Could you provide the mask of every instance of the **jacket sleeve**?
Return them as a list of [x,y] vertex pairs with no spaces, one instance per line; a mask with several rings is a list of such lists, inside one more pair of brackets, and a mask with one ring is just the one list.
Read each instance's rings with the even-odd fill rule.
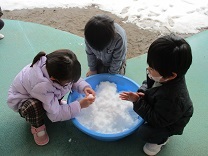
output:
[[148,89],[152,87],[154,83],[154,81],[152,80],[147,76],[146,75],[147,79],[143,81],[142,85],[140,87],[137,92],[143,92],[143,93]]
[[145,81],[147,80],[143,81],[142,85],[140,87],[137,92],[143,92],[144,93],[147,89],[147,81]]
[[181,110],[179,106],[172,100],[167,100],[169,99],[162,98],[155,103],[153,108],[152,106],[148,104],[148,100],[144,97],[140,98],[137,102],[133,103],[133,107],[134,111],[138,114],[147,122],[151,125],[155,127],[165,127],[177,121],[181,116]]
[[39,100],[43,103],[43,106],[49,119],[53,122],[68,120],[75,117],[80,111],[81,110],[80,105],[78,101],[74,101],[73,103],[65,105],[60,105],[58,99],[54,93],[54,88],[53,88],[49,85],[48,85],[44,82],[37,84],[31,91],[31,96]]
[[116,46],[113,52],[112,61],[110,65],[109,72],[109,73],[114,74],[118,74],[122,64],[125,58],[127,48],[126,50],[126,48],[122,39],[121,37],[116,44]]
[[85,43],[86,47],[85,48],[87,56],[88,64],[89,69],[90,67],[90,71],[96,71],[97,69],[96,70],[97,63],[97,59],[95,55],[89,45],[85,39]]
[[73,90],[75,90],[80,93],[84,93],[84,88],[87,87],[91,87],[89,83],[88,83],[82,78],[80,78],[77,82],[73,84],[72,89]]

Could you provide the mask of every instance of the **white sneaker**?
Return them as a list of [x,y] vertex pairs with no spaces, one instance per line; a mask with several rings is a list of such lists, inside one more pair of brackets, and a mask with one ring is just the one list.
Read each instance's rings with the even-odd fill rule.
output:
[[158,145],[159,144],[146,143],[143,148],[143,151],[148,155],[152,155],[150,156],[155,155],[160,152],[161,148],[165,145],[166,145],[169,140],[169,138],[167,141],[162,144]]
[[0,39],[3,39],[4,37],[4,35],[2,34],[0,34]]
[[2,34],[0,34],[0,39],[3,39],[4,37],[4,35]]

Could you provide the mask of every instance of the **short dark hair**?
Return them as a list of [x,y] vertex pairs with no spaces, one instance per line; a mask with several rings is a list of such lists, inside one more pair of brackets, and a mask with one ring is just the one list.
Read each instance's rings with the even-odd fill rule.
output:
[[190,45],[182,38],[173,34],[171,34],[159,38],[157,39],[150,45],[147,56],[147,61],[148,65],[157,71],[158,71],[161,76],[166,77],[172,76],[173,72],[177,74],[177,76],[184,76],[192,63],[192,54]]
[[104,49],[110,42],[110,41],[114,39],[115,35],[115,33],[114,20],[109,17],[110,16],[104,15],[97,15],[95,16],[94,16],[87,22],[85,26],[84,31],[85,38],[89,45],[94,49],[100,51]]
[[50,77],[52,76],[56,79],[60,81],[64,81],[67,80],[73,82],[77,82],[79,79],[81,75],[81,65],[76,56],[73,52],[67,49],[59,49],[61,50],[57,50],[51,53],[46,55],[47,58],[46,63],[46,68]]

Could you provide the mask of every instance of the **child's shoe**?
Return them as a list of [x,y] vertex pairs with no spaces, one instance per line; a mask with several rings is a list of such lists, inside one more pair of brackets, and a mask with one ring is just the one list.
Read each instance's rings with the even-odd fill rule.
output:
[[49,137],[46,131],[46,129],[45,125],[43,125],[41,126],[37,128],[36,128],[32,126],[31,127],[31,131],[34,137],[34,139],[37,145],[46,145],[49,141]]
[[4,35],[2,34],[0,34],[0,40],[4,38]]
[[162,144],[158,145],[159,144],[146,143],[143,148],[143,150],[147,155],[151,156],[155,155],[160,152],[160,151],[164,145],[166,145],[169,140],[168,138],[167,141]]

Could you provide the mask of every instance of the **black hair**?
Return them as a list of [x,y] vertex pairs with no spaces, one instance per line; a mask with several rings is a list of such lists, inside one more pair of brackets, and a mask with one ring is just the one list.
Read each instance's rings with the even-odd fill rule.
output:
[[115,34],[114,20],[109,17],[110,16],[104,15],[97,15],[95,16],[94,16],[89,20],[85,26],[84,31],[85,38],[86,40],[93,49],[100,51],[104,49],[110,42],[110,41],[114,39],[116,32]]
[[41,57],[46,55],[46,59],[47,57],[46,64],[46,68],[50,77],[52,77],[60,81],[65,81],[67,80],[73,82],[77,82],[79,79],[81,75],[81,65],[76,56],[73,52],[67,49],[59,49],[61,50],[57,50],[47,55],[43,52],[39,52],[35,57],[31,66],[32,67]]
[[172,76],[172,72],[176,73],[178,77],[185,75],[187,71],[192,63],[192,54],[190,45],[182,38],[173,34],[169,34],[171,35],[164,36],[157,39],[150,45],[147,56],[147,62],[149,66],[157,71],[158,71],[161,76],[166,77]]
[[34,58],[32,63],[30,67],[34,67],[33,66],[37,61],[39,61],[42,56],[46,56],[46,53],[42,51],[38,53]]

